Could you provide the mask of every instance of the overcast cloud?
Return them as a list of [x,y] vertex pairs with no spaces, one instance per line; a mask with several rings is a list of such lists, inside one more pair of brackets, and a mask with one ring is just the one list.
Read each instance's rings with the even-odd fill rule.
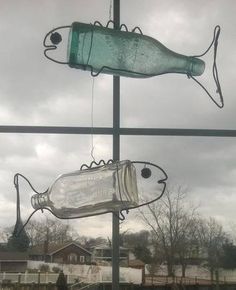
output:
[[[148,79],[137,79],[121,78],[121,127],[182,128],[223,129],[236,129],[235,115],[236,101],[235,95],[236,37],[236,2],[232,0],[145,0],[121,0],[121,23],[125,23],[130,30],[136,26],[140,27],[144,33],[157,39],[169,48],[179,53],[190,55],[202,54],[212,41],[214,27],[219,24],[222,30],[220,35],[217,60],[220,80],[225,100],[225,107],[221,110],[214,105],[203,90],[185,75],[165,75]],[[81,126],[91,126],[92,94],[93,80],[89,73],[51,62],[44,57],[42,43],[46,33],[57,26],[69,25],[75,21],[91,23],[97,20],[104,24],[109,20],[110,0],[51,0],[35,1],[29,0],[0,0],[0,125]],[[236,138],[184,137],[127,137],[121,137],[121,159],[142,160],[155,163],[163,167],[168,174],[170,183],[189,187],[189,199],[201,205],[199,209],[203,215],[215,217],[226,225],[231,224],[236,218]],[[0,134],[0,229],[15,223],[15,190],[13,184],[13,177],[16,171],[26,175],[36,188],[43,191],[52,183],[59,174],[79,169],[82,164],[91,162],[92,137],[75,135]],[[94,126],[112,127],[112,76],[101,75],[94,79],[94,110],[93,120]],[[81,235],[106,236],[111,234],[111,214],[102,216],[70,221]],[[112,158],[112,140],[110,136],[93,136],[95,160]],[[215,93],[215,86],[211,75],[212,53],[203,58],[207,63],[206,73],[199,78],[211,92]],[[32,193],[24,186],[21,193],[22,209],[22,217],[26,218],[31,211],[30,200]],[[142,223],[133,222],[135,212],[129,214],[122,227],[136,231],[142,229]],[[38,218],[43,214],[37,213]]]

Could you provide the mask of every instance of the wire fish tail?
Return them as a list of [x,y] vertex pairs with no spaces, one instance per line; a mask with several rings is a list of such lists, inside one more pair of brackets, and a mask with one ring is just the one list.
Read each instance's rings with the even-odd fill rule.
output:
[[[17,213],[15,226],[13,232],[13,236],[17,237],[21,234],[25,227],[28,223],[33,215],[34,215],[36,211],[40,210],[44,210],[41,208],[37,209],[31,213],[29,217],[25,223],[22,222],[20,211],[20,192],[19,181],[19,177],[20,177],[26,181],[30,187],[35,193],[39,195],[41,193],[34,188],[29,180],[23,175],[19,173],[16,173],[14,176],[14,180],[13,180],[15,188],[16,188],[17,202]],[[43,192],[44,193],[48,192],[47,191]]]
[[219,94],[219,101],[216,101],[214,97],[212,95],[201,82],[196,79],[195,77],[190,74],[188,74],[188,77],[194,80],[197,84],[201,86],[204,91],[206,92],[209,97],[215,104],[218,108],[223,108],[224,106],[224,100],[222,91],[219,79],[217,66],[216,59],[217,57],[218,41],[220,34],[221,29],[219,25],[217,25],[214,30],[213,38],[211,43],[205,52],[199,55],[192,56],[198,58],[202,57],[208,53],[213,46],[214,51],[213,62],[212,70],[213,78],[215,82],[216,86],[216,93]]

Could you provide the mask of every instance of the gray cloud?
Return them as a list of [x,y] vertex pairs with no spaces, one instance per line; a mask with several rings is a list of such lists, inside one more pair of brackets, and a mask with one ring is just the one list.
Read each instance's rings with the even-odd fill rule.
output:
[[[112,126],[112,77],[103,75],[94,79],[93,112],[93,121],[91,117],[92,105],[92,79],[89,73],[56,64],[44,58],[42,42],[46,33],[53,28],[63,25],[69,25],[74,21],[93,23],[96,19],[105,24],[109,18],[110,0],[49,1],[8,1],[0,0],[0,35],[1,39],[0,58],[0,125],[92,126]],[[188,55],[195,55],[203,52],[211,42],[215,25],[220,24],[222,31],[219,42],[218,60],[219,74],[225,98],[225,107],[221,111],[212,103],[202,89],[184,75],[165,75],[144,80],[121,78],[121,127],[192,128],[235,129],[235,71],[236,59],[234,50],[236,38],[235,25],[236,4],[234,0],[201,1],[147,0],[121,1],[121,23],[125,23],[131,29],[136,26],[140,26],[144,33],[157,39],[174,51]],[[170,182],[189,186],[189,197],[200,205],[203,215],[212,215],[225,222],[235,218],[233,205],[235,204],[235,155],[236,147],[234,138],[165,137],[121,137],[121,159],[144,160],[159,164],[168,172]],[[28,176],[37,189],[44,190],[52,183],[58,174],[76,170],[84,163],[91,163],[92,136],[56,135],[0,134],[0,226],[8,226],[15,222],[15,195],[13,183],[14,173],[20,172]],[[111,222],[110,215],[84,219],[73,221],[82,235],[111,235]],[[112,140],[110,136],[93,136],[95,159],[110,159],[112,155]],[[211,72],[211,68],[213,56],[211,52],[204,59],[207,65],[206,72],[199,78],[217,98]],[[22,184],[22,206],[24,210],[24,218],[31,211],[29,201],[32,193]],[[134,224],[135,212],[128,215],[123,227],[141,229],[142,223]]]

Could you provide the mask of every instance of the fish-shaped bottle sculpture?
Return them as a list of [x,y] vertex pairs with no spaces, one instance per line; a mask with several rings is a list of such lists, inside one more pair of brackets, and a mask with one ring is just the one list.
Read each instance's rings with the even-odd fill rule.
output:
[[[31,204],[35,210],[42,209],[48,209],[56,216],[63,219],[78,218],[111,212],[115,212],[138,207],[142,205],[157,200],[158,184],[159,182],[163,195],[165,188],[165,181],[168,177],[163,170],[153,163],[154,168],[159,171],[164,178],[158,179],[156,174],[150,182],[154,184],[155,190],[154,197],[149,193],[143,198],[140,194],[137,184],[135,161],[124,160],[123,161],[108,163],[94,167],[90,167],[69,173],[60,175],[48,190],[43,193],[34,194],[31,198]],[[151,170],[145,167],[142,173],[142,178],[146,179],[151,176],[145,173]],[[139,162],[142,166],[146,166],[146,162]]]
[[[203,60],[193,57],[186,56],[172,51],[167,48],[157,40],[151,37],[138,33],[112,29],[98,25],[87,24],[78,22],[74,22],[70,27],[68,46],[68,58],[67,62],[70,67],[91,71],[94,74],[103,73],[136,78],[143,78],[150,77],[167,73],[180,73],[195,76],[199,76],[204,72],[205,64]],[[59,44],[62,39],[56,29],[46,35],[44,43],[46,49],[45,54],[47,57],[47,50],[53,49],[53,47],[47,46],[45,42],[48,35],[51,35],[51,40],[54,44]]]
[[189,74],[195,76],[201,75],[204,71],[205,65],[201,59],[189,57],[173,52],[167,48],[158,41],[148,36],[137,33],[111,29],[110,28],[76,22],[74,22],[71,27],[69,40],[68,55],[69,57],[68,62],[70,67],[81,68],[87,70],[92,70],[96,73],[103,72],[103,73],[114,74],[130,77],[148,77],[168,73],[178,73]]
[[35,209],[43,207],[49,207],[58,218],[69,218],[100,214],[133,206],[138,205],[138,196],[135,169],[130,161],[121,161],[123,162],[109,164],[95,168],[82,170],[60,175],[48,190],[45,193],[33,195],[31,201],[32,205]]
[[[159,41],[149,36],[138,33],[134,30],[130,32],[119,29],[114,29],[102,26],[98,21],[93,24],[87,24],[78,22],[74,22],[69,26],[64,26],[56,28],[47,33],[44,39],[44,54],[48,59],[61,64],[66,64],[73,68],[85,70],[91,72],[92,76],[96,76],[102,73],[135,78],[145,78],[170,73],[184,74],[191,78],[202,87],[215,104],[222,109],[224,105],[223,97],[219,80],[216,62],[216,57],[220,27],[216,26],[214,32],[213,40],[208,48],[203,54],[196,56],[188,56],[174,52],[166,47]],[[212,71],[214,80],[216,85],[216,91],[220,97],[220,102],[216,101],[205,87],[194,77],[202,75],[205,69],[205,62],[200,58],[208,52],[213,45],[214,47],[214,54]],[[69,36],[67,46],[67,59],[62,61],[53,58],[48,52],[57,49],[62,39],[61,35],[58,31],[65,28],[69,29]],[[48,44],[48,38],[50,38],[50,44]]]

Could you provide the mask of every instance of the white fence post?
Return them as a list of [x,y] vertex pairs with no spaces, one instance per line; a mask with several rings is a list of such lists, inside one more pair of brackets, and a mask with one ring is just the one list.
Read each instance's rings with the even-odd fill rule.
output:
[[39,286],[40,282],[40,270],[38,270],[38,282],[37,280]]
[[26,270],[24,274],[24,283],[27,283],[27,277],[28,271]]
[[102,283],[103,281],[102,269],[101,271],[100,269],[99,274],[99,281],[98,282]]
[[21,273],[18,273],[18,282],[20,285],[21,281]]

